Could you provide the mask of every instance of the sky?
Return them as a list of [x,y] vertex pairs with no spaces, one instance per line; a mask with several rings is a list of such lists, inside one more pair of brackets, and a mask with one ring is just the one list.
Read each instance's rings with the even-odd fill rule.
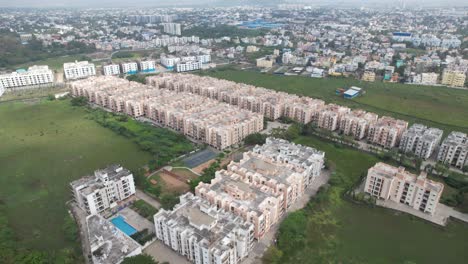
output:
[[[376,6],[376,4],[382,3],[382,0],[272,0],[189,0],[111,0],[0,0],[0,7],[128,7],[151,6],[212,6],[219,5],[260,4],[267,4],[283,2],[284,3],[309,3],[313,5],[316,4],[332,4],[336,6],[343,5],[350,5],[355,4],[359,6],[364,6],[369,5]],[[447,6],[448,4],[455,5],[463,5],[468,6],[468,0],[453,0],[449,1],[445,0],[406,0],[408,7],[415,3],[421,5],[442,5]],[[393,2],[397,3],[402,0],[392,0],[384,2],[387,4]]]

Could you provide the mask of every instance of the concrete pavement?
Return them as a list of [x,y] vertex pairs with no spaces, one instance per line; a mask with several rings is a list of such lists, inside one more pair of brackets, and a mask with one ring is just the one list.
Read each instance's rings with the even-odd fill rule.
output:
[[137,198],[142,200],[146,202],[154,207],[158,209],[161,208],[161,204],[155,199],[142,191],[138,189],[136,189],[136,196]]

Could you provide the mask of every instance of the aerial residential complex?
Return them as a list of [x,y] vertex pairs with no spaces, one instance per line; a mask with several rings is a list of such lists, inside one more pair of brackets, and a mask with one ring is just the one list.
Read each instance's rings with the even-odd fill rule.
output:
[[119,65],[121,65],[122,73],[125,74],[134,74],[138,72],[138,64],[135,62],[124,62]]
[[376,122],[378,118],[378,114],[371,113],[361,110],[354,110],[350,112],[345,114],[341,118],[339,128],[344,135],[352,136],[359,141],[367,136],[370,125]]
[[76,62],[64,63],[63,69],[64,68],[65,79],[69,80],[73,80],[85,78],[96,75],[96,71],[95,66],[93,63],[89,63],[88,61],[74,61]]
[[178,93],[165,89],[160,89],[110,76],[105,77],[92,78],[75,82],[70,84],[73,96],[85,96],[91,102],[116,112],[121,112],[136,117],[145,117],[159,124],[169,127],[190,137],[208,144],[218,149],[222,149],[241,142],[246,136],[263,130],[263,115],[244,110],[240,110],[233,106],[197,95],[185,93]]
[[322,108],[319,114],[318,121],[318,127],[331,131],[333,131],[337,130],[340,124],[341,120],[344,115],[349,113],[351,110],[347,107],[345,107],[333,104],[329,104]]
[[205,199],[211,204],[240,216],[255,225],[255,238],[260,239],[280,218],[293,203],[304,194],[305,190],[320,173],[323,167],[325,153],[312,148],[288,142],[280,139],[268,138],[264,145],[255,147],[252,151],[245,152],[242,159],[238,162],[232,162],[228,165],[226,170],[217,171],[215,178],[209,183],[200,183],[195,190],[196,195]]
[[103,74],[107,76],[112,75],[119,75],[120,73],[120,65],[118,64],[107,64],[109,65],[105,65],[101,68],[103,68]]
[[433,181],[426,178],[426,173],[423,172],[418,176],[406,171],[404,167],[396,167],[380,162],[368,170],[368,172],[365,184],[365,192],[379,199],[390,200],[399,203],[405,204],[417,210],[433,215],[435,211],[444,188],[444,184]]
[[0,75],[0,86],[6,89],[10,89],[25,86],[32,86],[36,85],[49,84],[54,82],[54,72],[47,67],[49,66],[35,66],[28,67],[28,70],[18,70],[14,72],[7,74]]
[[166,33],[173,35],[181,35],[181,24],[175,23],[163,23],[163,31]]
[[236,264],[241,262],[249,253],[253,247],[254,239],[254,226],[240,217],[209,204],[207,201],[190,193],[180,196],[180,202],[173,210],[169,211],[162,209],[154,216],[154,220],[156,233],[156,237],[173,250],[186,257],[190,262],[198,264]]
[[112,209],[125,203],[128,203],[136,192],[133,175],[129,170],[125,169],[119,165],[111,165],[103,169],[96,170],[93,176],[87,176],[72,182],[71,186],[73,193],[73,197],[79,207],[86,211],[89,214],[98,214],[103,212],[108,209]]
[[463,87],[465,83],[466,77],[466,76],[465,72],[461,71],[458,71],[446,70],[443,72],[441,84],[449,86],[458,87]]
[[195,197],[190,192],[180,197],[181,202],[171,211],[161,210],[154,217],[157,238],[192,262],[202,264],[221,263],[238,263],[247,256],[253,247],[254,239],[261,239],[281,218],[290,207],[297,201],[320,174],[324,164],[325,153],[306,146],[298,145],[281,139],[267,138],[265,144],[261,146],[255,146],[253,150],[243,154],[243,158],[238,162],[232,162],[228,165],[226,170],[217,171],[215,178],[208,183],[201,182],[195,189]]
[[399,147],[401,151],[408,153],[412,153],[418,157],[424,159],[428,159],[436,149],[440,142],[443,134],[442,130],[435,128],[429,128],[423,125],[419,124],[414,124],[407,130],[403,133],[401,141]]
[[454,132],[456,131],[450,133],[448,137],[441,144],[437,159],[439,161],[449,165],[454,166],[460,169],[468,165],[468,138],[466,134],[461,132]]

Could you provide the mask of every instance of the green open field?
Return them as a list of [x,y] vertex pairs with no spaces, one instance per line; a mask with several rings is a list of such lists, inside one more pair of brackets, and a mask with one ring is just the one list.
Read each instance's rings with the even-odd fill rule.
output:
[[[468,90],[462,90],[443,87],[409,85],[401,84],[377,82],[373,83],[365,82],[349,78],[332,78],[322,79],[294,76],[279,76],[251,71],[243,71],[231,69],[221,69],[201,72],[200,74],[254,85],[276,90],[322,99],[329,103],[335,103],[374,112],[380,115],[388,115],[412,122],[417,122],[442,129],[446,132],[451,131],[459,131],[468,132]],[[367,94],[350,100],[335,95],[335,89],[343,87],[348,87],[353,85],[364,88]]]
[[67,55],[65,56],[55,57],[37,61],[32,62],[23,64],[17,65],[14,66],[15,69],[22,68],[26,68],[33,65],[48,65],[50,69],[56,70],[63,69],[63,64],[67,62],[73,62],[76,60],[80,61],[81,60],[88,60],[85,55]]
[[362,204],[356,204],[344,198],[341,193],[353,186],[361,177],[367,173],[367,169],[379,161],[376,157],[359,151],[330,143],[311,136],[301,136],[294,142],[314,147],[326,152],[327,164],[334,172],[330,181],[331,186],[327,192],[323,192],[311,200],[307,207],[291,215],[282,223],[278,237],[278,248],[284,253],[281,259],[270,263],[464,263],[468,257],[468,252],[464,249],[468,248],[468,224],[453,221],[445,228],[437,226],[411,216],[385,209]]
[[67,213],[65,202],[70,199],[69,182],[80,177],[112,163],[119,163],[132,170],[146,164],[151,157],[148,153],[140,150],[138,146],[129,139],[123,137],[85,117],[87,113],[84,108],[72,107],[68,100],[51,102],[45,101],[36,104],[14,103],[6,103],[0,104],[0,119],[3,123],[0,127],[0,202],[6,206],[6,214],[20,244],[25,247],[41,250],[54,251],[70,246],[61,230]]

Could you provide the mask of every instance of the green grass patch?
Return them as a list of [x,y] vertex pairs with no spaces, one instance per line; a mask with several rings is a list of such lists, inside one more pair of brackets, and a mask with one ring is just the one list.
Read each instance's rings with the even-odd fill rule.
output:
[[11,226],[20,245],[29,248],[51,251],[57,251],[71,245],[62,229],[67,211],[65,202],[70,199],[71,193],[69,187],[70,182],[112,163],[118,163],[131,170],[141,167],[151,159],[151,155],[147,152],[140,149],[134,142],[103,127],[92,120],[85,118],[88,113],[84,108],[72,107],[68,100],[58,101],[44,101],[37,104],[11,103],[0,104],[0,119],[2,123],[0,130],[0,200],[5,206],[5,214]]
[[[453,89],[444,87],[424,86],[379,82],[371,83],[348,78],[328,78],[320,79],[297,76],[278,76],[251,71],[242,71],[230,69],[219,69],[201,72],[200,74],[254,85],[285,92],[308,96],[324,100],[329,103],[335,103],[349,107],[362,109],[382,115],[387,115],[406,120],[412,123],[416,122],[443,129],[446,133],[450,131],[457,131],[468,132],[468,124],[465,119],[468,114],[468,91]],[[336,88],[355,86],[364,88],[366,93],[362,96],[351,100],[342,98],[335,95]]]
[[45,65],[49,66],[50,69],[55,70],[63,70],[63,64],[69,62],[80,61],[85,60],[89,60],[88,56],[82,55],[63,55],[65,56],[54,57],[36,61],[24,63],[25,64],[14,65],[15,69],[24,68],[35,65]]
[[138,200],[133,203],[132,208],[134,210],[142,216],[146,218],[151,221],[152,221],[153,217],[158,211],[158,209],[154,208],[154,207],[143,200]]

